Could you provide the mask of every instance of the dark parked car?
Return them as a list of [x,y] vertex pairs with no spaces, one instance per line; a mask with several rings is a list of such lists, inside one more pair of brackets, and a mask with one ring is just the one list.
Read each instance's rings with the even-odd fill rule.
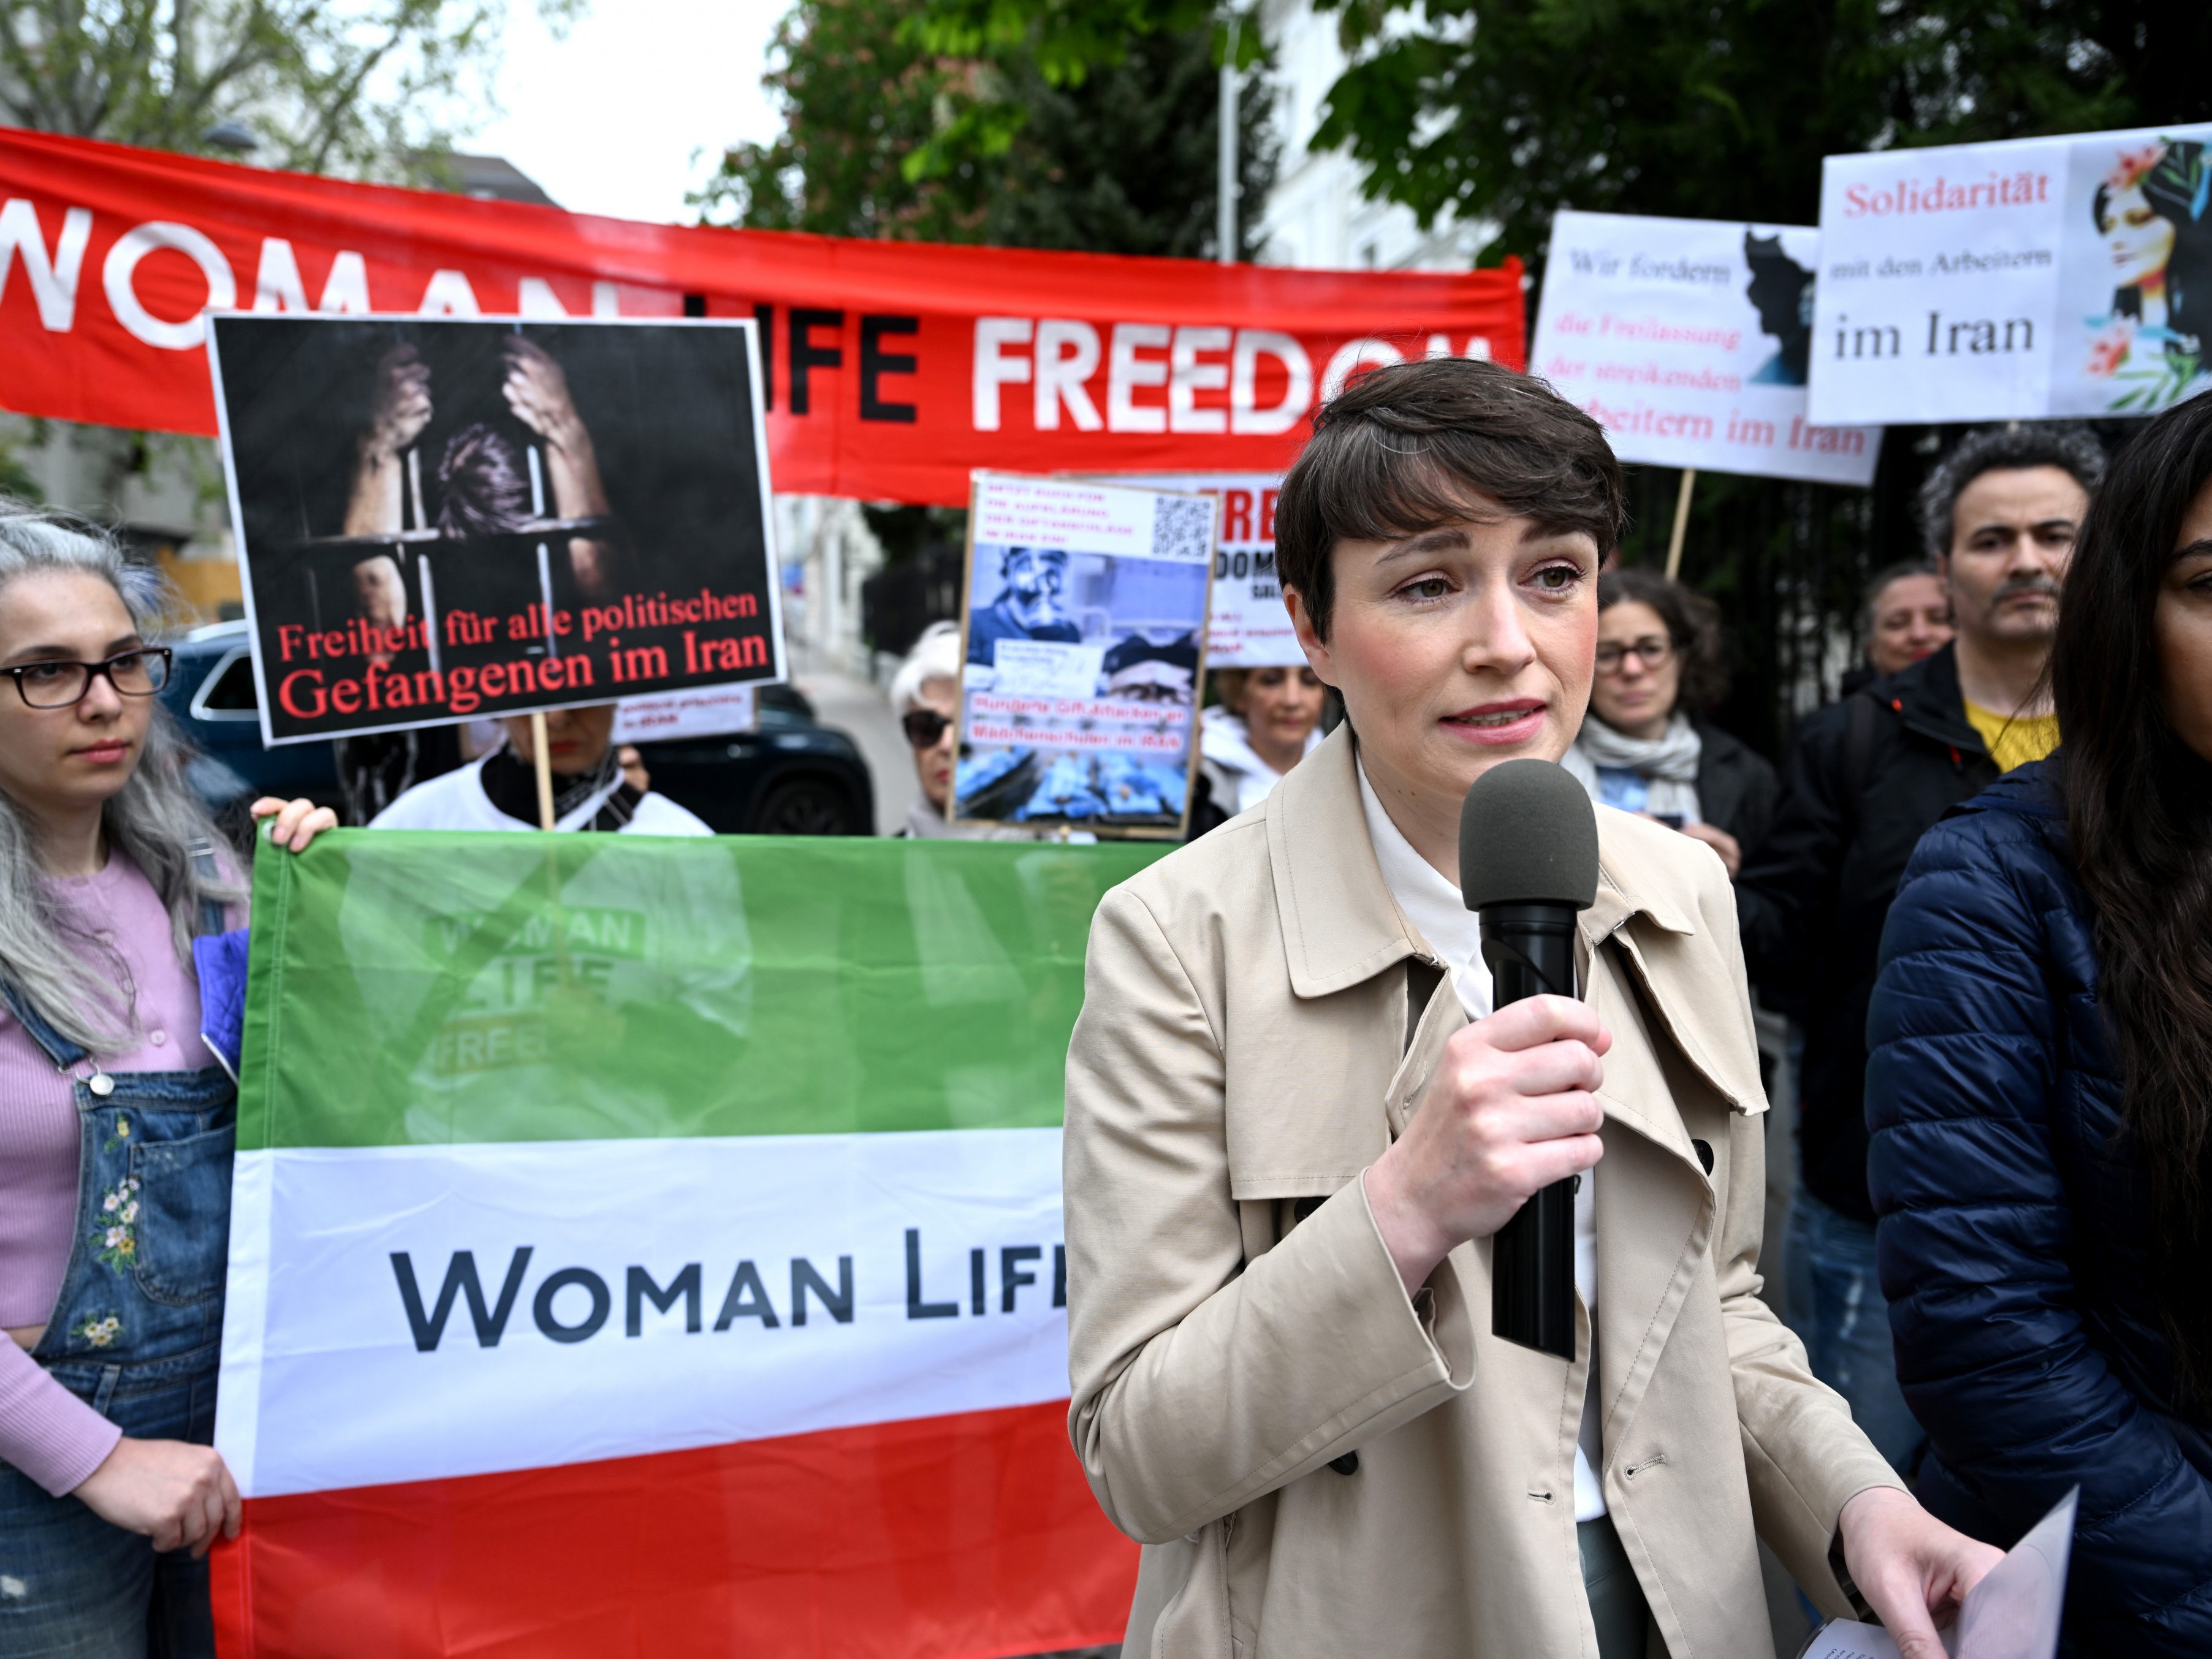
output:
[[[805,696],[790,686],[769,685],[759,689],[756,730],[708,738],[677,739],[640,745],[654,789],[693,811],[717,832],[792,835],[869,835],[873,828],[872,783],[866,763],[846,733],[818,724]],[[339,794],[332,745],[325,741],[263,747],[246,623],[227,622],[198,628],[171,641],[175,669],[161,696],[201,752],[191,766],[192,782],[210,805],[219,811],[258,795],[307,796],[336,807]]]
[[294,798],[305,795],[336,809],[340,801],[332,745],[325,740],[264,748],[259,728],[258,696],[245,622],[232,621],[198,628],[168,641],[173,654],[173,672],[161,698],[185,729],[199,754],[190,767],[191,781],[210,807],[219,811],[240,799],[265,795]]
[[756,727],[752,731],[699,738],[677,739],[638,745],[653,788],[690,810],[720,834],[741,833],[803,836],[863,836],[873,834],[874,806],[871,774],[855,744],[844,732],[817,723],[812,705],[794,687],[763,684],[757,692]]

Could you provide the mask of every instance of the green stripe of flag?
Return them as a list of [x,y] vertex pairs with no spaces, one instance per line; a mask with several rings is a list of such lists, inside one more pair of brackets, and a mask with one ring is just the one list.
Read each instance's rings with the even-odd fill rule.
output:
[[1066,1042],[1079,1004],[1088,922],[1103,892],[1162,854],[1161,847],[745,837],[690,841],[614,836],[339,831],[297,857],[264,851],[257,861],[239,1143],[242,1149],[1057,1126]]

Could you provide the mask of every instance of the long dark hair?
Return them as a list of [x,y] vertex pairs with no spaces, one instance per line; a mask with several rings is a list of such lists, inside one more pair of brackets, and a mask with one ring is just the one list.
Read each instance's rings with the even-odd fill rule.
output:
[[2212,1170],[2212,768],[2178,738],[2165,713],[2153,617],[2186,511],[2212,475],[2212,397],[2197,397],[2151,420],[2119,455],[2086,519],[2067,579],[2051,666],[2055,706],[2063,738],[2059,779],[2079,877],[2094,909],[2100,1000],[2118,1043],[2124,1077],[2124,1121],[2137,1144],[2150,1191],[2152,1293],[2173,1347],[2178,1400],[2212,1408],[2212,1205],[2206,1182]]

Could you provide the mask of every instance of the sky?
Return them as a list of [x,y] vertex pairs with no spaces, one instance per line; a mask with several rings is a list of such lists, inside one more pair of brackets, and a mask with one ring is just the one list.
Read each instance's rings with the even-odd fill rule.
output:
[[512,6],[496,96],[505,113],[456,146],[470,153],[503,155],[568,210],[655,222],[692,222],[683,198],[710,174],[730,143],[772,138],[781,125],[759,84],[768,45],[789,0],[600,0],[557,41],[526,2]]

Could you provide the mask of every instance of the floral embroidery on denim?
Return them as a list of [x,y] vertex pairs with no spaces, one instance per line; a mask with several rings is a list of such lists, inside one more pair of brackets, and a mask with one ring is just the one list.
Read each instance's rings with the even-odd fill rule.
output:
[[112,1345],[120,1333],[122,1324],[117,1316],[111,1315],[103,1318],[88,1317],[78,1326],[72,1328],[70,1334],[83,1340],[88,1346],[95,1348],[106,1348]]
[[136,1247],[135,1224],[140,1212],[139,1177],[129,1176],[101,1198],[99,1215],[90,1239],[99,1260],[118,1272],[127,1272],[135,1266]]

